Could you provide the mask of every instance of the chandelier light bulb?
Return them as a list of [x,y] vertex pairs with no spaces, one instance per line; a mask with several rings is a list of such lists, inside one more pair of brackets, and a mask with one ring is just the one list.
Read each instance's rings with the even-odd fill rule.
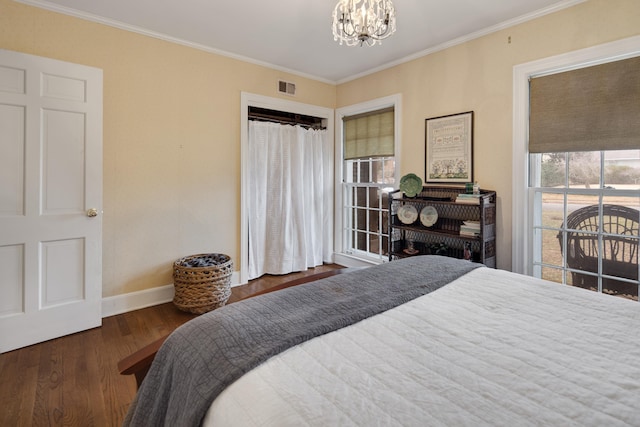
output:
[[392,35],[396,29],[395,9],[391,0],[339,0],[334,10],[332,28],[335,41],[339,41],[340,45],[345,44],[349,46],[372,46],[380,44],[382,40]]

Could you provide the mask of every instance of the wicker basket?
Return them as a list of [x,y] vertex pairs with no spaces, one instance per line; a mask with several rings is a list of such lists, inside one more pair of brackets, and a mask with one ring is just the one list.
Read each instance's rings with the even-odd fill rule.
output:
[[201,254],[188,256],[177,260],[173,265],[173,275],[175,291],[173,302],[180,310],[198,314],[204,313],[225,305],[231,294],[230,281],[233,268],[233,263],[229,255],[212,253],[214,254]]

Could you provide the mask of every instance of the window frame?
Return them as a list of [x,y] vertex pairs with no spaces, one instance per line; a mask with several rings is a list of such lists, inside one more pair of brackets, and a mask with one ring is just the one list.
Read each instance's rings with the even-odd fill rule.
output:
[[378,264],[384,261],[381,257],[373,257],[357,252],[348,253],[345,247],[344,211],[346,198],[344,149],[343,145],[344,135],[344,126],[343,117],[366,113],[392,107],[394,111],[394,157],[395,165],[394,174],[395,186],[399,184],[400,170],[399,155],[401,151],[401,102],[402,98],[400,94],[396,94],[362,103],[336,109],[335,126],[335,180],[334,243],[335,247],[334,254],[334,262],[348,267],[355,266],[365,266],[373,264]]

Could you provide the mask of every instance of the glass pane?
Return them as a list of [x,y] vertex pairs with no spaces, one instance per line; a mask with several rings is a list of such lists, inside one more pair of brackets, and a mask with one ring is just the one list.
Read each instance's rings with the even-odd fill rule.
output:
[[355,193],[354,206],[361,207],[367,207],[367,188],[365,187],[358,187],[355,189]]
[[367,251],[367,234],[362,232],[356,232],[355,235],[355,239],[354,243],[355,249],[357,249],[363,251]]
[[352,182],[356,183],[360,183],[361,181],[360,177],[361,175],[361,167],[362,165],[360,161],[355,161],[353,171]]
[[638,284],[619,281],[611,279],[603,279],[603,293],[604,293],[638,301]]
[[380,197],[381,191],[379,188],[375,187],[369,187],[368,189],[369,203],[369,207],[372,208],[380,208]]
[[395,184],[395,158],[387,158],[384,162],[384,166],[383,183],[392,185]]
[[355,209],[354,212],[355,218],[353,226],[355,229],[362,230],[366,230],[367,220],[366,216],[367,212],[365,209]]
[[382,209],[387,210],[389,209],[389,192],[393,190],[393,189],[388,187],[383,189],[382,188],[381,193]]
[[[587,229],[593,231],[597,231],[598,213],[598,208],[599,200],[598,196],[591,195],[569,194],[567,197],[567,216],[568,214],[567,228],[580,229]],[[581,208],[587,207],[585,206],[592,206],[588,211],[582,210],[578,213],[572,216],[571,214]]]
[[569,166],[568,170],[569,186],[572,188],[584,188],[589,189],[596,188],[600,188],[600,152],[573,152],[568,154],[568,162]]
[[597,234],[580,232],[572,232],[568,231],[566,234],[566,264],[568,268],[597,273],[598,271],[598,266],[599,240]]
[[383,183],[383,159],[379,158],[371,159],[371,182],[378,183]]
[[564,221],[564,194],[546,193],[542,193],[542,207],[541,226],[560,229]]
[[565,187],[566,179],[566,153],[547,153],[542,154],[541,167],[541,187]]
[[614,151],[606,151],[604,154],[604,188],[613,188],[623,190],[635,190],[640,189],[640,150],[616,150]]
[[367,159],[365,160],[361,160],[359,163],[359,169],[357,178],[357,182],[362,183],[367,183],[371,182],[371,178],[370,173],[371,166],[369,160]]
[[381,223],[380,225],[381,217],[381,212],[377,210],[370,210],[369,213],[369,231],[376,233],[378,233],[381,229]]
[[[621,206],[633,209],[640,212],[640,196],[632,197],[620,196],[612,195],[608,195],[603,198],[603,203],[611,205]],[[638,218],[635,219],[638,221]]]
[[562,283],[562,270],[559,269],[543,267],[542,270],[542,278],[551,281],[559,283]]
[[615,205],[605,204],[603,207],[603,215],[601,229],[601,233],[638,237],[638,229],[639,213],[636,209],[630,208],[620,205]]
[[373,253],[378,254],[383,253],[380,248],[381,242],[380,238],[378,234],[369,234],[369,251]]
[[[550,265],[562,266],[562,256],[561,247],[559,242],[558,235],[559,235],[557,230],[542,230],[542,263]],[[560,237],[562,236],[560,233]]]
[[598,291],[598,281],[597,276],[593,276],[585,274],[574,272],[567,272],[567,284],[575,286],[594,291]]
[[602,273],[607,275],[625,278],[633,280],[638,280],[638,237],[602,235]]

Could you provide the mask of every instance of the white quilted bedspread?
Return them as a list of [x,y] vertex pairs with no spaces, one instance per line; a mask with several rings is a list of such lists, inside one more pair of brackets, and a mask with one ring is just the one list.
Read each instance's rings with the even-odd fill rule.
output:
[[479,268],[437,291],[379,315],[297,346],[269,360],[231,385],[214,401],[204,425],[225,426],[527,426],[640,426],[640,304],[580,289],[554,284],[499,270]]

